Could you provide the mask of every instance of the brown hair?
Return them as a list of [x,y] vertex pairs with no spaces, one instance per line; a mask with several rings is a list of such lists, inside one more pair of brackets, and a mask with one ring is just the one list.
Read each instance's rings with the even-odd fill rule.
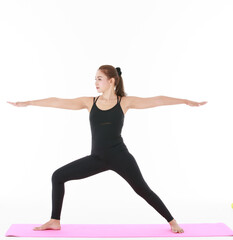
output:
[[108,79],[113,78],[115,79],[115,85],[116,87],[115,92],[117,96],[121,96],[122,97],[127,95],[124,90],[123,80],[121,76],[121,73],[119,76],[117,69],[111,65],[101,65],[98,70],[100,70],[106,75]]

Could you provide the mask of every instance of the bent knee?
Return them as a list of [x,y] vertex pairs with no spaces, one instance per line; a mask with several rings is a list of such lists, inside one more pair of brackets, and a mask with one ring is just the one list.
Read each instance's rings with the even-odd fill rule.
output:
[[51,179],[53,183],[60,183],[64,182],[62,172],[58,169],[54,171],[52,175]]

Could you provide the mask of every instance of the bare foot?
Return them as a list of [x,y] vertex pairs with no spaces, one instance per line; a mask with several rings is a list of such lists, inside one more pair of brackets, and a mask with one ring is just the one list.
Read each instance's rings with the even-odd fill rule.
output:
[[177,233],[184,233],[184,231],[177,223],[175,219],[173,219],[173,220],[169,222],[169,223],[171,227],[172,232]]
[[33,230],[37,231],[40,230],[38,231],[45,230],[60,230],[61,228],[60,224],[60,220],[52,219],[51,220],[44,224],[39,227],[35,227]]

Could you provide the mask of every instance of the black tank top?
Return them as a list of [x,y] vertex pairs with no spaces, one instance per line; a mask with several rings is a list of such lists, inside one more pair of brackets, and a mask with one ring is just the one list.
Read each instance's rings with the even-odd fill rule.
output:
[[126,148],[121,135],[121,131],[124,123],[124,114],[122,109],[120,105],[121,97],[117,96],[117,102],[115,106],[110,109],[106,110],[102,110],[97,107],[96,103],[99,97],[98,95],[96,102],[94,97],[93,100],[93,105],[89,117],[91,129],[92,137],[92,147],[91,154],[97,154],[101,153],[108,152],[115,149],[119,149],[120,146]]

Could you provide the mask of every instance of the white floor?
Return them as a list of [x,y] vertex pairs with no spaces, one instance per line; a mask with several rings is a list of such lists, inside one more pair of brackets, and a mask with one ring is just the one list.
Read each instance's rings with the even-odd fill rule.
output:
[[[201,205],[196,209],[190,209],[187,215],[187,206],[183,207],[184,208],[178,207],[176,210],[176,214],[180,216],[177,220],[179,224],[186,223],[224,223],[233,230],[233,210],[230,205],[223,204],[213,205],[214,206],[208,205],[209,206]],[[156,222],[152,215],[148,214],[149,215],[147,218],[147,213],[144,212],[140,213],[142,218],[138,218],[138,212],[134,214],[131,209],[126,213],[124,212],[124,218],[120,217],[119,210],[120,209],[116,209],[114,214],[114,211],[107,211],[101,214],[95,213],[91,216],[82,216],[83,222],[80,218],[78,221],[74,219],[74,216],[69,218],[67,214],[68,210],[66,208],[66,212],[63,213],[63,220],[60,222],[66,224],[71,223],[132,223],[158,223],[162,224],[167,223],[158,215],[156,215]],[[41,224],[45,222],[45,218],[41,222],[35,221],[35,214],[38,214],[36,210],[27,212],[24,216],[18,217],[14,216],[14,208],[9,213],[9,210],[3,208],[1,214],[0,231],[0,235],[1,239],[9,239],[4,235],[12,223],[22,223]],[[201,238],[210,240],[214,239],[223,240],[233,239],[233,235],[228,237],[215,237]],[[185,238],[177,236],[178,237],[168,238],[152,238],[155,239],[176,239]],[[102,239],[100,238],[76,238],[79,239]],[[188,237],[189,240],[196,239],[201,239],[194,237]],[[139,239],[153,239],[151,238],[136,238]],[[112,218],[107,222],[106,221],[108,217]],[[72,239],[70,238],[58,238],[61,239]],[[19,238],[27,240],[30,238]],[[53,238],[42,238],[50,240]],[[182,209],[186,210],[181,213]],[[134,239],[132,238],[123,238],[126,239]],[[107,240],[111,238],[103,238]],[[22,219],[21,221],[18,219]]]

